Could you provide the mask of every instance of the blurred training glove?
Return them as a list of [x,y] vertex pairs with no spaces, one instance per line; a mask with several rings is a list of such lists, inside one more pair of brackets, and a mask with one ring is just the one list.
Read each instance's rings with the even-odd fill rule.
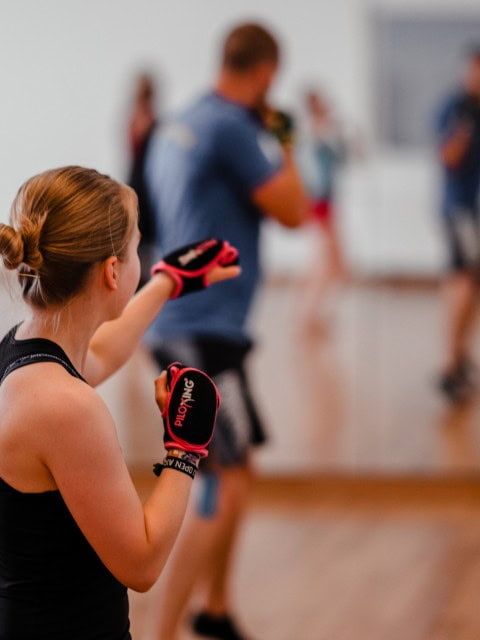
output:
[[164,445],[168,455],[168,449],[179,449],[205,458],[208,454],[208,448],[213,435],[217,413],[220,402],[220,395],[215,384],[212,379],[200,370],[184,366],[178,362],[174,362],[167,369],[167,402],[162,415],[164,419]]
[[286,112],[278,110],[270,110],[265,117],[266,128],[277,138],[282,145],[292,144],[294,140],[294,121],[291,115]]
[[215,239],[208,239],[203,241],[190,244],[182,247],[167,255],[151,268],[151,275],[163,271],[172,277],[176,285],[173,294],[169,297],[173,299],[186,294],[202,290],[208,286],[207,277],[210,270],[216,266],[224,267],[238,264],[238,251],[226,241]]

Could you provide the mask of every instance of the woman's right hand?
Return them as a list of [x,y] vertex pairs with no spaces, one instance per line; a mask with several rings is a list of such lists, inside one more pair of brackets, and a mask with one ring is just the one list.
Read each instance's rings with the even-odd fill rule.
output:
[[155,381],[157,405],[161,408],[164,424],[164,445],[166,450],[173,449],[179,449],[205,458],[208,454],[208,448],[212,438],[215,426],[216,418],[220,402],[220,395],[214,382],[207,374],[198,369],[184,366],[178,362],[174,362]]

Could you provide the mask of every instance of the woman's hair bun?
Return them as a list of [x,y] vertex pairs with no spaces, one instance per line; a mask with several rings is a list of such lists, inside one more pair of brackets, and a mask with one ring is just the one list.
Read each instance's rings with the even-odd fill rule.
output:
[[40,236],[45,218],[44,216],[42,222],[34,221],[26,217],[23,218],[22,223],[21,235],[23,243],[23,257],[22,262],[34,271],[38,271],[41,267],[43,263],[43,258],[39,248]]
[[17,269],[24,260],[24,242],[21,234],[12,227],[4,224],[0,224],[0,254],[3,259],[4,264],[7,269]]

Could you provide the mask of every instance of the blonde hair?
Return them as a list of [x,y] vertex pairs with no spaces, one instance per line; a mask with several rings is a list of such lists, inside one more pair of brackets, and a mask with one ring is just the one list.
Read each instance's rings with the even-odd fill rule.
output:
[[125,186],[94,170],[75,166],[68,166],[47,171],[31,178],[21,186],[13,202],[10,214],[10,225],[0,224],[0,254],[7,269],[17,270],[25,301],[41,308],[65,303],[82,289],[92,266],[115,254],[122,261],[130,236],[137,221],[129,212],[125,204]]

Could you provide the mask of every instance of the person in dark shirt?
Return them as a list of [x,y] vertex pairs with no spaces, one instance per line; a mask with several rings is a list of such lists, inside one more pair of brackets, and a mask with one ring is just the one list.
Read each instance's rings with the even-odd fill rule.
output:
[[139,219],[139,226],[141,237],[138,251],[140,259],[141,273],[139,286],[143,286],[149,279],[151,266],[154,259],[155,231],[155,213],[150,200],[144,175],[145,161],[150,143],[155,130],[159,125],[159,118],[157,114],[157,93],[155,80],[151,74],[143,73],[136,79],[133,99],[128,122],[128,140],[130,164],[128,173],[127,184],[134,189],[138,197]]
[[[0,640],[129,640],[127,588],[145,592],[155,582],[172,548],[182,523],[198,459],[198,435],[213,430],[214,416],[206,414],[193,425],[198,429],[195,440],[185,435],[179,449],[169,429],[163,470],[150,497],[142,504],[132,482],[120,448],[113,419],[95,387],[117,370],[130,356],[150,322],[178,288],[178,279],[168,274],[165,257],[154,276],[131,301],[139,279],[137,198],[131,189],[91,169],[65,167],[34,176],[21,187],[13,203],[9,225],[0,223],[0,254],[7,269],[16,270],[28,311],[25,320],[11,330],[0,343]],[[155,382],[157,404],[162,409],[175,406],[165,371]],[[214,266],[205,272],[206,284],[238,275],[239,268]],[[193,399],[203,405],[205,395]]]
[[472,379],[472,365],[470,351],[470,341],[474,325],[480,270],[480,218],[479,203],[480,181],[480,46],[470,52],[463,79],[463,85],[443,102],[437,114],[436,128],[438,143],[438,155],[442,170],[443,181],[441,210],[447,233],[450,261],[450,271],[445,287],[447,332],[446,347],[439,388],[453,403],[468,398]]

